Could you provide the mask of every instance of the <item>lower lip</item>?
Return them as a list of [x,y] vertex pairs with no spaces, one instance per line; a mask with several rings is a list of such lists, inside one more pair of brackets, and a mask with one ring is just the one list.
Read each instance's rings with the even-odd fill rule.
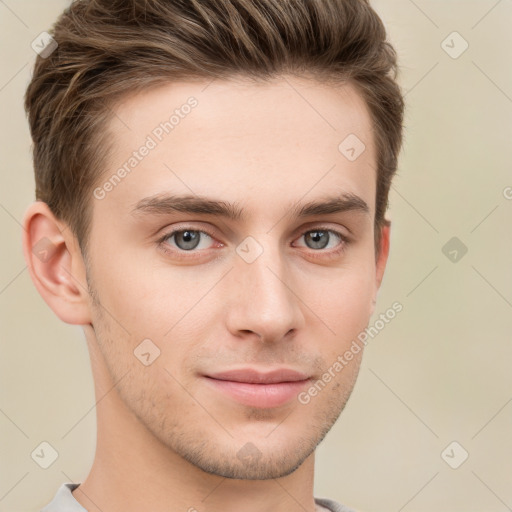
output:
[[248,406],[263,408],[269,408],[281,406],[293,399],[307,386],[310,381],[309,379],[301,381],[291,382],[284,382],[267,384],[245,383],[232,381],[222,380],[206,377],[207,382],[218,390],[226,394],[237,401]]

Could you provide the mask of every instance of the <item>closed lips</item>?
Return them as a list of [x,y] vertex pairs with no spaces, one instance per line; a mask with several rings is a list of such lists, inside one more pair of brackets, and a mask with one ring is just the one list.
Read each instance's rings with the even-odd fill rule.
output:
[[284,382],[294,382],[306,380],[310,378],[307,374],[294,370],[283,368],[273,370],[269,372],[261,372],[254,369],[247,368],[245,369],[237,369],[221,372],[211,373],[204,376],[214,379],[220,380],[244,383],[259,384],[272,384]]

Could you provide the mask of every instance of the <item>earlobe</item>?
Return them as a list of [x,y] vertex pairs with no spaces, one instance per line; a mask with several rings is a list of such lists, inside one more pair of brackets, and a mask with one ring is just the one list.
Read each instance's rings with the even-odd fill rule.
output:
[[83,325],[91,322],[89,310],[89,300],[83,260],[78,244],[70,229],[53,215],[47,204],[41,201],[37,201],[28,207],[25,213],[23,221],[23,253],[33,282],[42,297],[48,305],[61,320],[70,324]]

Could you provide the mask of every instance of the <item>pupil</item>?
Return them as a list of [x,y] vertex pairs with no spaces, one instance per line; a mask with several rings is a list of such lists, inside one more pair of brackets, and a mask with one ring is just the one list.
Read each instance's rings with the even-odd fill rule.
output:
[[176,242],[180,248],[185,250],[190,249],[194,249],[199,243],[199,233],[193,231],[186,230],[179,232],[177,237]]
[[[326,232],[324,231],[313,231],[309,233],[309,238],[311,239],[313,246],[313,248],[320,249],[324,248],[327,245],[328,241],[328,237],[324,236]],[[321,241],[322,237],[324,238],[324,242]]]

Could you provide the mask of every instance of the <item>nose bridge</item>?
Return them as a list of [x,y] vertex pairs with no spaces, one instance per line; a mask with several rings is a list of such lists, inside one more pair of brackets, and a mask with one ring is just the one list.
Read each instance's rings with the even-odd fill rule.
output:
[[302,316],[297,297],[294,295],[286,260],[278,243],[271,235],[248,236],[236,249],[237,254],[232,278],[237,285],[236,298],[231,308],[231,327],[236,330],[252,331],[258,334],[264,339],[270,340],[282,338],[292,329],[296,329],[302,325]]

